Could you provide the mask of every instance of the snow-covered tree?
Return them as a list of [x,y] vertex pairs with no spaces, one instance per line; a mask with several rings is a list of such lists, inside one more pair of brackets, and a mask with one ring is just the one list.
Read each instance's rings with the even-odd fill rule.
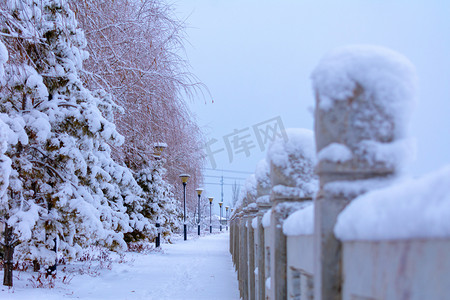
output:
[[[195,187],[199,186],[201,176],[200,172],[204,159],[201,148],[204,143],[202,134],[185,101],[186,94],[192,94],[196,91],[204,90],[189,70],[187,61],[183,54],[183,46],[184,24],[174,15],[174,6],[163,0],[130,1],[126,0],[84,0],[71,2],[81,26],[85,30],[88,43],[87,48],[91,54],[85,65],[88,72],[84,72],[84,79],[89,86],[103,88],[112,94],[115,101],[124,108],[124,113],[116,115],[118,130],[127,140],[122,147],[114,148],[113,156],[137,172],[152,156],[154,142],[164,141],[170,146],[165,153],[166,158],[167,180],[173,184],[179,184],[178,174],[188,172],[191,176],[188,188],[188,203],[195,198]],[[183,189],[179,187],[175,192],[180,193]]]
[[[89,55],[83,50],[87,45],[83,33],[77,26],[75,14],[71,11],[67,0],[9,0],[1,12],[3,38],[10,51],[10,61],[5,70],[5,85],[0,96],[0,110],[14,120],[18,118],[23,121],[27,139],[11,145],[6,153],[12,161],[9,189],[9,198],[17,204],[9,209],[7,222],[14,230],[14,234],[21,243],[17,250],[19,257],[36,260],[43,264],[51,265],[55,262],[54,247],[57,239],[59,251],[68,259],[75,258],[81,251],[81,247],[92,244],[99,244],[113,248],[125,249],[124,233],[149,226],[148,220],[138,212],[143,202],[142,191],[128,168],[119,165],[112,160],[110,145],[120,146],[124,139],[117,131],[112,119],[114,105],[109,95],[102,91],[91,91],[84,86],[80,78],[83,68],[83,62]],[[137,207],[135,211],[127,211],[127,206]]]
[[[12,171],[11,164],[11,159],[5,155],[8,145],[18,144],[19,140],[23,143],[27,144],[27,138],[23,126],[24,121],[20,118],[11,118],[6,114],[0,112],[0,225],[3,229],[3,238],[0,243],[4,257],[4,276],[3,285],[12,286],[13,282],[13,278],[12,274],[13,268],[12,264],[14,251],[18,241],[13,235],[11,226],[7,222],[12,215],[18,211],[16,207],[20,204],[8,195],[7,190],[9,186],[10,176]],[[4,75],[4,65],[8,59],[8,52],[4,44],[0,40],[0,95],[4,90],[4,86],[6,82]]]
[[[173,186],[165,180],[166,169],[164,167],[166,160],[163,158],[151,161],[136,174],[136,178],[138,183],[142,188],[145,194],[145,202],[143,206],[142,214],[149,219],[152,224],[160,223],[163,237],[169,238],[173,232],[180,229],[182,225],[182,211],[179,202],[175,199],[173,191]],[[135,241],[144,239],[152,241],[157,234],[156,227],[152,226],[147,232],[136,230],[126,235],[128,241]]]

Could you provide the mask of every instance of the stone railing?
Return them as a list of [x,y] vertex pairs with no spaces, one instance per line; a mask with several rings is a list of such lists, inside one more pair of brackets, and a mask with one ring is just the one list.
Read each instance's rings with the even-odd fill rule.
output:
[[[242,194],[241,204],[232,216],[232,228],[230,240],[234,263],[238,272],[239,283],[242,299],[287,299],[287,258],[286,237],[283,233],[283,222],[289,215],[310,203],[318,185],[314,172],[315,157],[313,131],[301,129],[288,129],[286,133],[287,140],[281,139],[276,141],[269,149],[267,159],[260,162],[257,167],[255,176],[256,182],[254,186],[256,193],[251,193],[252,185],[246,184]],[[256,202],[252,201],[256,195]]]
[[[256,184],[247,185],[231,219],[230,248],[238,274],[241,299],[447,299],[450,292],[450,207],[450,168],[422,180],[403,182],[399,175],[413,147],[406,130],[410,111],[414,102],[415,82],[414,68],[404,57],[389,50],[377,47],[357,46],[338,49],[330,53],[319,64],[312,76],[316,98],[315,119],[315,135],[305,130],[288,130],[287,140],[278,140],[269,148],[266,160],[259,163],[255,173]],[[436,209],[423,211],[428,201],[434,204]],[[440,185],[449,186],[445,191],[432,192]]]

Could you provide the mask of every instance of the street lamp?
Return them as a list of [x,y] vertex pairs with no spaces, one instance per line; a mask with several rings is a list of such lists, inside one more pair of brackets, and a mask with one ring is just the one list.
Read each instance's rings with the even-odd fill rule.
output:
[[220,231],[222,231],[222,208],[223,202],[219,202],[220,210],[220,217],[219,221],[220,225]]
[[225,207],[226,211],[226,229],[228,232],[228,214],[229,206],[227,206]]
[[184,226],[184,240],[187,240],[187,233],[186,214],[186,185],[188,180],[190,176],[189,174],[182,174],[178,176],[181,178],[183,184],[184,194],[184,201],[183,199],[184,207],[184,212],[183,216]]
[[157,236],[155,242],[155,248],[161,247],[160,246],[161,230],[160,224],[159,221],[159,216],[157,216],[156,226],[157,232]]
[[200,216],[201,218],[200,209],[200,203],[201,195],[203,191],[203,189],[199,188],[196,189],[198,196],[198,223],[197,221],[198,225],[198,235],[200,235]]
[[210,208],[210,233],[212,233],[212,216],[211,218],[212,214],[212,207],[213,197],[209,197],[208,200],[209,198]]
[[159,160],[161,156],[163,151],[167,148],[167,144],[165,143],[154,143],[153,148],[154,146],[154,151],[153,155],[156,160]]
[[[163,143],[154,143],[153,148],[154,146],[154,151],[153,156],[157,162],[158,161],[159,161],[163,152],[167,147],[167,144]],[[155,242],[155,246],[156,248],[160,247],[161,233],[161,225],[159,221],[159,216],[157,216],[156,226],[157,230],[157,234]]]

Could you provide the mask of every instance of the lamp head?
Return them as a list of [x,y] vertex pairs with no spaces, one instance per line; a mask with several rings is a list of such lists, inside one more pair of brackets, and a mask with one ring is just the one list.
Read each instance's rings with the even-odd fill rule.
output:
[[212,197],[210,197],[208,198],[210,203],[212,203],[214,198]]
[[187,183],[188,180],[190,176],[189,174],[183,174],[179,175],[180,179],[181,177],[182,183]]
[[162,154],[163,150],[167,148],[167,144],[165,143],[154,143],[153,148],[154,146],[154,152],[153,154],[155,158],[159,158]]
[[224,202],[219,202],[219,206],[222,207],[223,203]]
[[197,188],[196,191],[199,196],[202,194],[203,190],[202,188]]

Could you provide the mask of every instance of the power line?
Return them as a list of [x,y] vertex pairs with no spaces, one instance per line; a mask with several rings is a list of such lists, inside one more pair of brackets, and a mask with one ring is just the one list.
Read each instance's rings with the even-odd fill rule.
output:
[[249,175],[253,174],[253,172],[239,171],[232,170],[220,169],[205,168],[205,170],[221,172],[239,173],[244,174],[249,174]]
[[[202,183],[205,185],[222,185],[222,183]],[[223,185],[227,185],[232,186],[235,184],[226,183],[223,183]]]
[[246,178],[240,177],[234,177],[220,176],[208,175],[204,175],[204,177],[220,178],[227,179],[231,179],[246,180]]
[[221,200],[222,204],[224,200],[223,197],[224,199],[223,195],[223,191],[224,183],[223,177],[223,173],[222,171],[221,186]]
[[224,185],[232,186],[236,184],[236,181],[234,184],[224,183],[225,178],[229,179],[240,180],[245,180],[245,178],[239,177],[224,177],[223,174],[225,172],[237,174],[245,174],[249,175],[254,173],[250,172],[233,170],[221,169],[204,168],[204,170],[213,171],[222,173],[221,176],[209,175],[203,175],[206,177],[216,178],[220,178],[220,183],[203,183],[206,185],[220,185],[221,187],[221,201],[223,204],[224,198],[224,193],[223,189]]

